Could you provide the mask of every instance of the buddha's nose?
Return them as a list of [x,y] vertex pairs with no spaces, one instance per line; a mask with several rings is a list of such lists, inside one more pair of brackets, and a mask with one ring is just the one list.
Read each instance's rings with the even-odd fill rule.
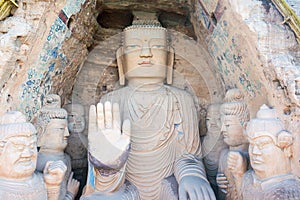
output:
[[149,58],[153,56],[151,52],[151,50],[149,46],[144,46],[141,50],[140,57],[143,58]]
[[68,137],[70,134],[69,135],[68,127],[66,127],[64,133],[64,137]]

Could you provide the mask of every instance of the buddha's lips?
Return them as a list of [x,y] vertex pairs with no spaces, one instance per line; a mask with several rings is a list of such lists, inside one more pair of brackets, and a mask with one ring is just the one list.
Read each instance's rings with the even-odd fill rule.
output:
[[152,63],[149,61],[143,61],[137,64],[140,65],[148,65]]

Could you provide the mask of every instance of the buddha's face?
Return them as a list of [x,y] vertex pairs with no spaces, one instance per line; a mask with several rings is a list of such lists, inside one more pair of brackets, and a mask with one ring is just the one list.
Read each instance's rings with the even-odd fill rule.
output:
[[1,153],[0,160],[0,177],[4,178],[13,179],[18,179],[27,178],[31,176],[34,172],[36,167],[37,156],[36,135],[32,136],[17,136],[9,138],[6,143]]
[[168,55],[167,48],[167,35],[166,31],[159,29],[143,28],[132,30],[124,32],[124,70],[126,78],[129,80],[133,78],[152,78],[161,79],[162,81],[166,78],[167,56]]
[[85,120],[82,114],[81,116],[79,113],[75,112],[71,111],[73,112],[68,113],[68,128],[71,134],[72,133],[82,133],[84,131],[85,127]]
[[42,141],[41,148],[45,149],[58,150],[62,151],[66,148],[67,144],[67,140],[69,136],[69,132],[67,126],[67,119],[51,119],[47,126],[45,131],[43,135],[40,137],[44,137],[40,140]]
[[273,140],[271,137],[267,136],[259,136],[261,137],[251,138],[249,140],[249,153],[251,165],[253,169],[258,176],[258,177],[262,179],[270,177],[275,175],[282,174],[285,169],[281,170],[281,169],[280,165],[285,166],[285,164],[288,158],[285,155],[283,151],[279,147],[275,145]]
[[208,109],[207,115],[206,118],[206,125],[209,132],[216,133],[220,133],[221,127],[220,110],[220,106],[218,105],[211,105]]
[[241,145],[246,142],[244,141],[246,140],[244,135],[243,132],[243,126],[241,125],[239,120],[237,116],[233,115],[227,115],[221,118],[222,123],[221,128],[221,132],[224,138],[224,141],[227,145],[232,146],[236,146]]

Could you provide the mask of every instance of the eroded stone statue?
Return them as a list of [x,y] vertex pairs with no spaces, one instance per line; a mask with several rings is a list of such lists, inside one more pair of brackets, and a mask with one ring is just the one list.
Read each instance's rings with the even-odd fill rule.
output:
[[201,152],[197,118],[195,105],[190,94],[180,89],[163,84],[166,78],[168,84],[172,84],[172,74],[174,54],[167,41],[167,31],[156,21],[140,21],[133,21],[133,25],[125,29],[123,45],[117,52],[117,58],[121,85],[125,83],[125,77],[128,82],[127,86],[112,92],[103,97],[97,106],[91,105],[89,116],[89,160],[92,166],[89,172],[88,185],[86,189],[86,196],[82,199],[126,199],[179,199],[189,199],[193,200],[200,199],[215,199],[214,194],[206,178],[204,167],[200,158]]
[[53,94],[45,96],[44,105],[40,111],[37,124],[38,130],[38,141],[37,143],[40,148],[38,153],[37,164],[36,168],[39,172],[43,172],[44,167],[48,161],[56,161],[61,160],[67,167],[64,179],[61,184],[60,193],[60,200],[67,200],[74,199],[78,191],[79,186],[79,182],[73,178],[73,173],[71,173],[71,160],[69,155],[63,152],[67,145],[67,141],[69,134],[67,126],[67,114],[66,110],[62,109],[60,103],[60,96]]
[[293,199],[300,199],[300,182],[291,172],[291,168],[290,159],[292,155],[293,136],[289,131],[284,130],[283,123],[277,118],[275,109],[271,109],[264,105],[263,105],[258,112],[256,118],[251,120],[247,126],[246,132],[249,140],[249,150],[250,162],[253,169],[246,172],[245,168],[241,166],[242,160],[243,158],[238,154],[235,159],[230,161],[231,165],[235,166],[232,170],[238,173],[239,176],[234,177],[243,181],[236,180],[241,184],[240,187],[239,193],[242,199],[267,200],[273,200],[278,199],[282,200]]
[[12,111],[4,114],[0,122],[0,195],[0,199],[11,200],[58,200],[59,198],[60,186],[67,168],[62,161],[53,161],[47,162],[43,170],[43,174],[35,172],[37,159],[36,130],[32,124],[26,122],[26,117],[21,113],[17,111]]
[[87,160],[86,162],[87,156],[87,139],[83,132],[84,132],[85,128],[84,107],[80,104],[68,104],[63,107],[67,111],[68,115],[68,128],[70,135],[68,138],[68,144],[65,150],[68,155],[70,155],[72,164],[72,170],[77,169],[86,168],[87,166]]
[[228,149],[228,145],[224,142],[223,135],[221,135],[221,121],[220,117],[221,115],[220,110],[221,104],[212,104],[208,107],[207,111],[206,122],[207,132],[203,139],[202,145],[202,149],[204,160],[203,158],[206,171],[207,177],[213,188],[215,192],[216,195],[218,190],[217,188],[216,177],[218,171],[219,159],[221,151],[225,149]]
[[229,165],[231,159],[235,159],[235,155],[242,155],[243,161],[242,166],[246,168],[248,167],[247,159],[248,157],[248,142],[246,137],[244,134],[245,124],[249,121],[250,117],[249,111],[243,95],[241,91],[237,89],[231,89],[226,92],[224,102],[221,107],[221,121],[222,125],[221,132],[224,138],[224,142],[230,147],[222,151],[220,156],[218,172],[216,180],[221,191],[220,196],[224,196],[221,198],[232,199],[238,199],[238,195],[235,181],[234,177],[235,173],[230,170],[234,166]]
[[67,110],[68,116],[68,128],[70,135],[68,138],[68,144],[65,151],[71,158],[71,162],[72,170],[74,173],[73,177],[80,181],[80,192],[86,183],[87,173],[87,146],[88,142],[87,141],[87,137],[84,133],[85,127],[85,116],[84,107],[80,104],[71,104],[66,104],[63,108]]

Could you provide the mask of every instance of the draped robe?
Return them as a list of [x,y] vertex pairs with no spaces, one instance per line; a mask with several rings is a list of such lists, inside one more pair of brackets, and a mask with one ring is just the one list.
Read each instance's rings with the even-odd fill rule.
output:
[[118,90],[109,93],[101,99],[101,102],[109,101],[113,103],[119,103],[120,107],[121,120],[129,119],[131,122],[131,147],[128,159],[126,163],[124,171],[113,175],[111,179],[114,183],[107,181],[107,177],[102,177],[98,172],[96,180],[93,183],[96,191],[103,192],[117,187],[124,182],[124,178],[137,187],[141,199],[165,199],[166,195],[162,194],[166,191],[161,191],[162,181],[169,176],[174,175],[178,183],[184,176],[197,176],[206,180],[206,176],[202,162],[200,158],[201,151],[198,127],[198,122],[195,105],[190,94],[183,90],[173,87],[163,85],[161,88],[151,91],[141,91],[132,89],[128,86]]

